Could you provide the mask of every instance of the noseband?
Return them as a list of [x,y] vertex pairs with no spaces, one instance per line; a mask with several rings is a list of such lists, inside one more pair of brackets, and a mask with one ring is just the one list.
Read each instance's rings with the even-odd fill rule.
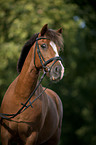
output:
[[[42,39],[49,39],[47,38],[39,37],[41,38],[37,38],[36,41],[35,49],[34,54],[34,64],[36,69],[39,70],[36,66],[35,60],[36,56],[36,47],[37,49],[37,53],[39,57],[40,61],[41,64],[44,71],[44,72],[39,81],[39,82],[34,90],[30,95],[26,102],[24,103],[25,104],[21,103],[22,107],[14,114],[8,114],[0,113],[0,117],[1,117],[0,123],[2,124],[2,119],[4,119],[8,120],[13,121],[12,118],[13,118],[25,111],[25,110],[31,106],[33,108],[32,104],[40,97],[47,88],[46,88],[31,102],[30,100],[40,85],[48,70],[49,73],[52,67],[58,60],[62,61],[62,58],[58,56],[56,57],[54,57],[46,61],[45,60],[39,48],[38,41]],[[48,66],[47,68],[47,64],[51,63],[52,62],[53,62],[50,68]],[[43,62],[44,60],[44,64]]]
[[[38,43],[39,40],[43,39],[47,39],[50,40],[48,38],[40,37],[41,38],[36,38],[36,42],[34,54],[34,64],[37,70],[39,69],[36,67],[35,59],[36,53],[36,47],[37,49],[37,53],[39,57],[40,62],[42,66],[42,67],[46,73],[46,67],[48,72],[49,71],[50,71],[53,65],[59,60],[62,62],[62,58],[60,56],[54,57],[46,61],[45,60],[40,50]],[[50,62],[54,61],[50,68],[47,67],[47,64],[52,63]],[[42,62],[42,60],[43,60],[43,61]],[[44,63],[43,64],[43,62],[44,62]]]

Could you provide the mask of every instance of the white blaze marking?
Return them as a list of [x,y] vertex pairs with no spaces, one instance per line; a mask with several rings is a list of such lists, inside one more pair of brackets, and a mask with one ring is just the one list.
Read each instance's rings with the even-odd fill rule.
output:
[[[53,49],[53,50],[55,53],[55,57],[58,56],[59,56],[56,45],[52,40],[50,43],[50,44]],[[63,78],[64,72],[64,68],[60,60],[59,61],[59,62],[61,66],[62,70],[61,71],[61,80]]]
[[53,49],[55,53],[55,56],[59,56],[56,45],[55,44],[52,40],[50,43],[50,44]]

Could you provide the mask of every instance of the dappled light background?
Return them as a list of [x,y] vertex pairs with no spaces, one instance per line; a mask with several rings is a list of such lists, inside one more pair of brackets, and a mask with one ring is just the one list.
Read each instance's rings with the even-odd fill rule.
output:
[[[64,51],[59,53],[61,57],[62,57],[64,61],[63,63],[65,67],[65,73],[64,77],[61,81],[56,84],[53,84],[49,87],[58,93],[63,103],[63,111],[64,113],[61,138],[60,145],[68,145],[72,144],[77,145],[96,145],[96,21],[95,0],[82,0],[78,1],[74,0],[46,0],[48,1],[42,0],[10,0],[6,1],[4,0],[0,0],[0,102],[1,102],[5,92],[10,84],[15,78],[18,74],[16,68],[17,62],[22,48],[26,41],[35,33],[39,32],[44,24],[48,23],[49,28],[56,29],[63,28],[64,47]],[[46,87],[49,82],[46,78],[42,84]]]

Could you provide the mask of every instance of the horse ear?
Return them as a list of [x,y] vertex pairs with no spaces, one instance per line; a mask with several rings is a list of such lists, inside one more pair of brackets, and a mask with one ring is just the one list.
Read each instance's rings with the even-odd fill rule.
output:
[[42,28],[39,34],[39,38],[41,36],[45,36],[44,35],[48,29],[48,24],[45,24]]
[[62,28],[61,28],[57,30],[57,34],[58,33],[62,34],[63,30]]

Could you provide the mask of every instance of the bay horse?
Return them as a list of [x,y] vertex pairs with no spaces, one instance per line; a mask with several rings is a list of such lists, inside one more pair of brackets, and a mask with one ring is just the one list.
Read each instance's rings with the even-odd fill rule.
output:
[[[10,145],[14,144],[21,145],[57,145],[60,139],[61,127],[62,123],[63,111],[62,103],[59,97],[55,92],[50,89],[47,89],[43,87],[42,86],[40,81],[38,86],[38,78],[41,70],[43,70],[48,77],[54,82],[58,81],[62,79],[64,74],[64,68],[62,64],[61,58],[59,56],[59,52],[60,48],[63,48],[62,27],[56,31],[57,30],[48,29],[48,25],[46,24],[45,24],[39,33],[32,36],[31,39],[26,42],[23,48],[19,59],[17,68],[19,73],[17,77],[11,84],[6,92],[1,105],[0,121],[1,127],[1,139],[2,145]],[[30,95],[31,93],[31,97],[29,97]],[[32,101],[34,102],[32,105]],[[30,98],[29,100],[27,99]]]

